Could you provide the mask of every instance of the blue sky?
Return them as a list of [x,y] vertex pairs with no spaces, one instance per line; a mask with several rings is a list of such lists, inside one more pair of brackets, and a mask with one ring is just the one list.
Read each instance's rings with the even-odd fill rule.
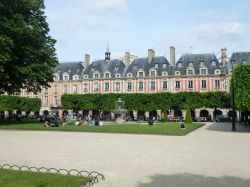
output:
[[56,46],[59,62],[78,61],[82,60],[85,53],[90,54],[92,60],[104,58],[104,54],[108,42],[113,59],[124,55],[126,50],[140,57],[147,57],[147,49],[151,48],[155,50],[157,56],[166,56],[169,60],[169,46],[175,46],[177,58],[182,54],[187,53],[214,53],[218,55],[222,47],[227,47],[229,53],[240,51],[250,51],[250,0],[147,0],[45,0],[46,11],[47,20],[50,26],[52,37],[57,40]]

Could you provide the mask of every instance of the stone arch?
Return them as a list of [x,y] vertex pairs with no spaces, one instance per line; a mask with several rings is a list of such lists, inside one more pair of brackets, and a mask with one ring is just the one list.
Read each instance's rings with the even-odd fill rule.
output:
[[138,117],[138,120],[145,120],[145,112],[143,111],[138,111],[138,115],[137,113]]
[[[232,119],[233,113],[233,111],[231,110],[227,112],[229,113],[227,114],[230,119]],[[235,119],[237,119],[237,113],[238,112],[234,111]]]
[[155,110],[151,111],[149,113],[149,118],[154,119],[152,118],[157,119],[157,111]]
[[214,110],[213,114],[215,118],[217,115],[222,115],[223,113],[221,110],[217,109],[215,110]]
[[200,111],[200,117],[208,118],[209,117],[209,113],[208,110],[203,109],[203,110]]
[[182,117],[182,111],[178,109],[174,110],[174,117]]

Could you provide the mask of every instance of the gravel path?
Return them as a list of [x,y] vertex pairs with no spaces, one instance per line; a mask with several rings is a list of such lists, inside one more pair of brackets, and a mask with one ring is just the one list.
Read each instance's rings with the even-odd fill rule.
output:
[[245,187],[250,187],[250,134],[249,129],[241,128],[238,125],[239,132],[230,132],[231,124],[225,123],[210,123],[205,126],[186,136],[181,137],[169,136],[137,135],[115,134],[78,133],[66,132],[0,131],[0,164],[8,163],[12,164],[34,166],[41,167],[39,166],[72,169],[85,169],[89,171],[95,170],[105,175],[106,180],[94,185],[98,187],[194,187],[198,186],[205,187],[234,187],[238,186]]

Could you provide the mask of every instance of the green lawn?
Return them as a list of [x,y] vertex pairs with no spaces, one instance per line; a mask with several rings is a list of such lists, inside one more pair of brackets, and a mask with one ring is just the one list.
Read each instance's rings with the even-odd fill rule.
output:
[[77,187],[88,182],[88,179],[84,177],[67,175],[52,174],[46,173],[31,172],[19,171],[12,170],[0,169],[0,186],[3,187]]
[[0,129],[26,130],[52,131],[64,131],[81,132],[85,132],[108,133],[117,133],[140,134],[144,134],[167,135],[173,135],[180,136],[185,135],[202,126],[201,124],[186,124],[186,129],[184,130],[180,129],[180,125],[177,123],[162,123],[151,126],[144,124],[145,125],[139,124],[130,124],[116,125],[94,126],[88,126],[86,127],[70,125],[66,126],[54,127],[44,127],[43,124],[33,120],[34,121],[23,121],[19,122],[13,121],[0,121]]

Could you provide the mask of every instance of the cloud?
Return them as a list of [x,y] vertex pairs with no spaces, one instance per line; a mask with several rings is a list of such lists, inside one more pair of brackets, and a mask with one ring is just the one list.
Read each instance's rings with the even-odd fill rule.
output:
[[194,34],[201,38],[220,38],[233,37],[237,37],[246,35],[249,31],[249,25],[235,21],[233,22],[216,22],[204,23],[195,28],[193,32],[194,32]]

